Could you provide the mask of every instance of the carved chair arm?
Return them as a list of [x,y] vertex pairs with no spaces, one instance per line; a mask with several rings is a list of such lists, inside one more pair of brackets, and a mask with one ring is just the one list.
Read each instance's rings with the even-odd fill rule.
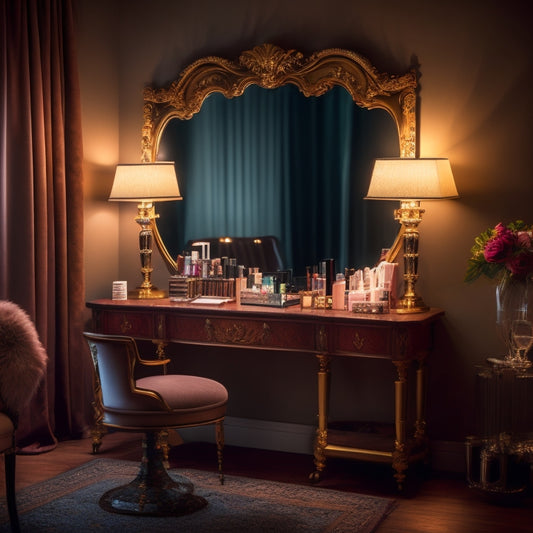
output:
[[159,366],[168,364],[171,360],[170,359],[166,359],[150,360],[143,359],[139,357],[138,361],[142,364],[146,366]]

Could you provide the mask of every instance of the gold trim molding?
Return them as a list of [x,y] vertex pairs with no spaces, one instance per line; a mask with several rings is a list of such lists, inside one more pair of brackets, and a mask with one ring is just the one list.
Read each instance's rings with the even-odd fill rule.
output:
[[[345,88],[359,107],[369,109],[384,109],[391,115],[397,127],[399,138],[399,152],[401,157],[415,157],[417,145],[417,71],[413,68],[399,76],[378,71],[369,60],[354,51],[338,48],[325,49],[306,55],[294,49],[287,50],[273,44],[266,43],[242,52],[236,61],[216,56],[208,56],[198,59],[183,70],[175,81],[163,88],[145,87],[144,92],[142,139],[142,162],[151,162],[157,159],[160,141],[166,125],[173,119],[189,120],[200,111],[204,101],[210,94],[218,92],[229,98],[241,96],[249,85],[256,85],[271,90],[292,83],[306,96],[321,96],[335,86],[341,86]],[[154,219],[152,223],[153,237],[170,272],[174,273],[177,268],[176,262],[167,249]],[[400,230],[387,256],[387,261],[393,261],[401,248],[403,231]]]
[[315,52],[307,56],[296,50],[286,50],[275,45],[266,43],[241,53],[236,61],[210,55],[199,59],[184,69],[177,79],[166,88],[146,87],[144,91],[144,121],[142,131],[142,162],[155,161],[161,136],[166,125],[171,118],[189,119],[200,110],[206,97],[215,92],[220,92],[230,99],[242,95],[247,87],[254,84],[264,88],[271,89],[290,84],[296,85],[305,96],[321,96],[335,86],[341,86],[345,88],[359,107],[370,109],[380,108],[386,110],[394,119],[398,129],[401,157],[415,157],[416,147],[416,99],[417,75],[414,68],[402,75],[393,75],[380,72],[364,57],[353,51],[337,48],[331,48]]
[[222,344],[239,345],[268,345],[271,337],[271,330],[267,322],[260,325],[255,323],[247,325],[237,323],[233,323],[229,326],[221,324],[216,324],[211,320],[207,318],[205,321],[204,328],[208,342],[217,342]]

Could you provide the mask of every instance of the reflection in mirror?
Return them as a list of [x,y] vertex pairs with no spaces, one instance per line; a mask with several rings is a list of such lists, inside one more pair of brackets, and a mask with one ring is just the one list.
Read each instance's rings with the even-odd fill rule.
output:
[[[158,206],[164,228],[154,227],[156,240],[171,274],[176,269],[175,259],[187,240],[223,236],[276,235],[282,244],[287,265],[300,274],[304,267],[327,257],[335,257],[338,272],[346,266],[355,267],[375,262],[382,247],[391,246],[397,227],[391,220],[389,207],[362,200],[367,188],[373,158],[390,156],[414,157],[416,141],[416,74],[412,71],[400,76],[379,73],[366,59],[351,51],[329,48],[306,57],[299,52],[265,44],[242,53],[237,61],[214,57],[205,57],[193,63],[167,88],[145,88],[143,139],[143,162],[166,158],[176,161],[184,201],[171,213],[166,206]],[[247,142],[245,147],[233,136],[237,130]]]
[[162,204],[157,208],[161,216],[159,230],[169,252],[176,258],[188,241],[210,237],[275,235],[281,244],[285,265],[301,276],[305,271],[305,266],[317,264],[320,259],[334,258],[338,271],[343,272],[345,267],[358,267],[375,263],[381,249],[390,246],[398,227],[387,204],[363,201],[375,157],[396,157],[400,155],[397,128],[389,114],[382,110],[369,111],[355,106],[351,97],[343,87],[335,87],[323,96],[306,98],[293,85],[270,90],[252,86],[240,98],[227,99],[218,92],[205,99],[201,112],[188,121],[173,119],[166,125],[159,144],[158,159],[176,161],[184,201],[172,206]]

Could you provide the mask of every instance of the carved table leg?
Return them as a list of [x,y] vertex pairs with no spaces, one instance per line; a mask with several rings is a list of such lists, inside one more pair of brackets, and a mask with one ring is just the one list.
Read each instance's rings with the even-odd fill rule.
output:
[[324,450],[327,444],[327,431],[328,409],[329,385],[330,372],[329,365],[329,357],[320,353],[317,357],[319,361],[319,370],[317,375],[318,381],[318,427],[316,431],[316,437],[314,449],[314,462],[316,469],[309,477],[311,482],[316,482],[320,481],[321,475],[325,467],[325,455]]
[[[169,342],[158,339],[153,339],[152,342],[156,347],[156,355],[158,360],[162,360],[167,358],[166,357],[165,350],[168,345],[168,343]],[[163,372],[166,376],[167,372],[167,365],[165,364],[163,368]]]
[[91,431],[92,441],[92,453],[95,454],[99,453],[99,451],[102,441],[102,439],[106,432],[104,426],[100,424],[95,424]]
[[405,361],[393,361],[398,373],[398,380],[395,381],[395,436],[394,451],[392,457],[392,465],[395,472],[394,476],[397,482],[399,491],[403,488],[403,483],[406,477],[405,472],[408,467],[408,460],[406,446],[406,418],[407,396],[406,392],[407,386],[407,370],[409,366],[409,362]]
[[414,436],[417,444],[423,444],[426,439],[425,403],[425,369],[424,358],[421,358],[418,363],[418,367],[416,373],[416,411],[415,432]]

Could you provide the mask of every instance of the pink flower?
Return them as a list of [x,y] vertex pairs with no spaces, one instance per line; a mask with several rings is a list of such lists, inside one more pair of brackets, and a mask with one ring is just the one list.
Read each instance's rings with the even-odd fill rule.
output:
[[531,232],[523,231],[521,231],[517,233],[517,244],[518,246],[527,250],[533,251],[533,242]]
[[504,263],[508,261],[512,253],[513,247],[516,242],[515,234],[501,223],[500,223],[495,227],[496,235],[487,242],[483,253],[486,261],[492,263]]
[[530,251],[525,251],[520,253],[519,253],[507,261],[506,264],[507,269],[511,272],[512,275],[518,278],[525,278],[529,272],[533,271],[533,253]]
[[468,267],[465,280],[469,282],[477,279],[483,275],[491,279],[502,279],[509,276],[519,279],[533,278],[533,226],[519,219],[507,225],[500,223],[493,228],[482,232],[475,240],[474,245],[471,249],[471,256],[468,261]]

